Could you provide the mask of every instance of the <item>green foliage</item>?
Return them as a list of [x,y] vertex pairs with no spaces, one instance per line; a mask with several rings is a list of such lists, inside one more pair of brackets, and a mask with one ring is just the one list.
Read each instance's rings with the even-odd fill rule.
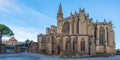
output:
[[26,44],[30,44],[31,41],[28,39],[26,40],[25,41]]
[[0,24],[0,33],[1,31],[3,36],[4,35],[10,36],[14,35],[13,31],[8,27],[3,24]]
[[30,43],[31,41],[31,43],[35,41],[31,40]]
[[26,39],[25,42],[25,44],[32,45],[30,44],[34,42],[35,41],[28,39]]

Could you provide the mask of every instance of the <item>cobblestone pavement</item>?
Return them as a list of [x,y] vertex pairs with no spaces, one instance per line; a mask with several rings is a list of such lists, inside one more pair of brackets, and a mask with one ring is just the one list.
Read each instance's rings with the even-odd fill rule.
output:
[[119,60],[120,58],[120,56],[116,56],[104,57],[98,57],[94,58],[96,57],[92,58],[61,58],[57,56],[48,56],[40,54],[28,53],[23,53],[19,54],[1,54],[0,56],[0,60]]

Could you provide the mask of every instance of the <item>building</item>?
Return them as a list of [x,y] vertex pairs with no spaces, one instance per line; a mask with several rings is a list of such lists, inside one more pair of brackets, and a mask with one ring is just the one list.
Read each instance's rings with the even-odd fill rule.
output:
[[38,43],[36,42],[31,42],[30,46],[28,47],[28,51],[34,53],[38,53]]
[[38,44],[39,48],[38,49],[40,53],[45,53],[54,55],[67,56],[75,56],[90,55],[107,54],[115,54],[115,47],[116,49],[115,44],[116,46],[115,41],[115,37],[114,39],[115,34],[113,29],[112,26],[112,22],[110,22],[112,21],[108,22],[107,23],[105,19],[104,22],[93,22],[92,18],[91,18],[88,16],[90,15],[85,13],[85,9],[80,9],[78,14],[76,11],[75,14],[72,14],[71,12],[70,16],[64,18],[63,16],[62,7],[60,3],[57,15],[57,26],[52,25],[51,27],[47,27],[46,30],[46,34],[39,34],[38,37]]
[[17,44],[18,41],[17,40],[15,37],[11,37],[9,40],[3,41],[2,40],[2,44],[9,45]]
[[14,52],[17,53],[21,53],[21,46],[20,45],[16,45],[14,48]]
[[13,37],[11,37],[8,42],[8,44],[16,44],[17,42],[17,40]]
[[1,48],[0,54],[5,54],[6,52],[6,46],[7,45],[3,44],[1,46],[0,44]]
[[29,48],[28,44],[22,43],[18,44],[17,43],[14,47],[14,52],[17,53],[27,52],[28,48]]

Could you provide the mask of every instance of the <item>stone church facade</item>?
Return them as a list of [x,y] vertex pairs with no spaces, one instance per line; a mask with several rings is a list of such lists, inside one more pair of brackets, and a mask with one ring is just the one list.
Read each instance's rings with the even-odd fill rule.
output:
[[69,16],[65,18],[63,16],[62,8],[61,4],[60,4],[57,15],[57,26],[52,25],[51,27],[47,27],[46,30],[46,34],[39,34],[38,37],[38,52],[48,54],[64,56],[75,56],[88,55],[105,54],[115,54],[115,41],[114,34],[115,34],[113,29],[112,26],[112,22],[106,22],[104,19],[104,22],[93,22],[91,18],[89,18],[89,15],[85,13],[85,11],[84,9],[80,9],[78,14],[76,11],[75,14],[72,14],[71,12],[70,16]]

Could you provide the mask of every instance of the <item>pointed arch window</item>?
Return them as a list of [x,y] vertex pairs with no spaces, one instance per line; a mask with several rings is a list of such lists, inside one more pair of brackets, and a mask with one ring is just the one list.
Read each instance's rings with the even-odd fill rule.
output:
[[69,50],[70,48],[70,43],[68,38],[66,38],[66,50]]
[[107,45],[109,45],[108,34],[108,27],[106,27],[106,31],[107,41]]
[[75,25],[74,24],[75,22],[75,18],[73,16],[72,27],[72,34],[74,34],[74,29]]
[[74,36],[73,41],[73,49],[75,52],[76,48],[76,38]]
[[79,17],[77,23],[77,28],[76,28],[78,35],[79,33]]
[[67,20],[63,25],[63,33],[69,34],[70,30],[70,24]]
[[97,33],[97,27],[95,27],[94,32],[94,39],[95,37],[94,42],[96,45]]
[[104,27],[101,26],[99,32],[99,45],[104,45],[105,39],[105,32]]
[[85,51],[85,41],[83,40],[81,40],[81,51]]
[[52,36],[51,39],[52,40],[51,43],[54,43],[54,36]]
[[97,37],[97,27],[95,27],[94,34],[95,40]]
[[50,39],[48,35],[47,40],[50,44]]

